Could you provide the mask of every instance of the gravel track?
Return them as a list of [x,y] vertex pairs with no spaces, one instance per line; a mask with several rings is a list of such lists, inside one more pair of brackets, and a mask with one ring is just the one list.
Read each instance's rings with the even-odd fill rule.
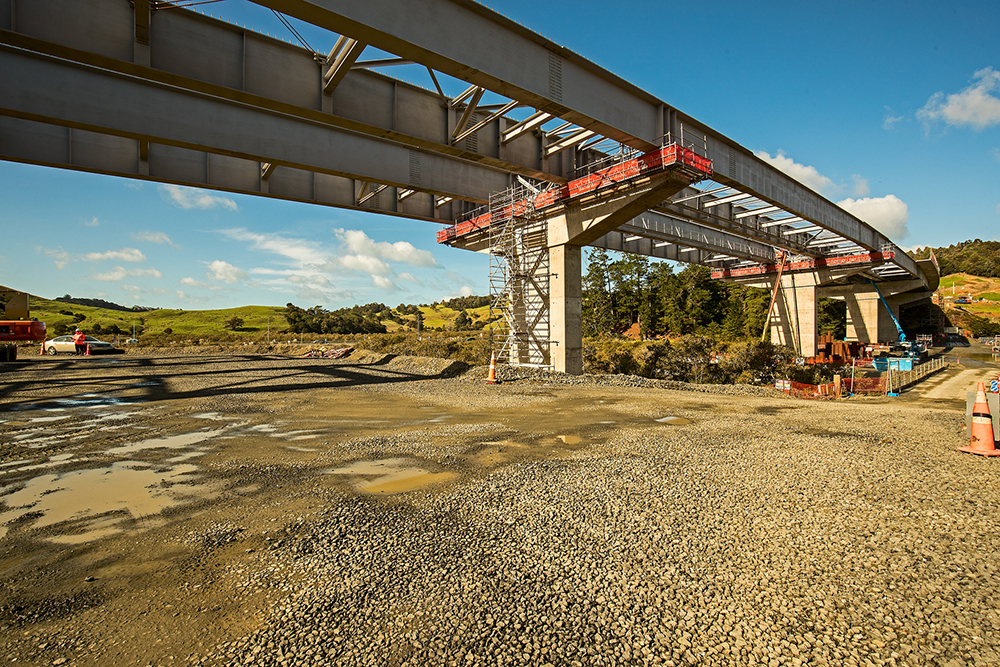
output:
[[[802,402],[768,388],[692,386],[616,376],[573,376],[500,367],[501,386],[484,386],[485,369],[426,359],[359,356],[344,361],[221,357],[192,362],[150,357],[141,363],[66,364],[59,370],[80,394],[92,382],[180,415],[204,409],[261,424],[290,422],[310,428],[317,406],[360,395],[390,421],[382,425],[367,412],[364,430],[324,431],[309,453],[248,453],[258,442],[243,435],[213,454],[206,468],[231,485],[217,503],[143,534],[104,539],[107,548],[126,542],[141,550],[168,543],[180,551],[163,576],[185,596],[178,618],[161,613],[163,646],[142,645],[138,629],[128,650],[154,664],[305,665],[1000,665],[998,462],[955,453],[966,438],[963,413],[905,400]],[[128,624],[151,624],[123,601],[128,595],[152,597],[152,583],[137,577],[115,586],[102,574],[87,607],[25,621],[0,604],[0,658],[20,652],[21,664],[104,664],[121,649],[108,639]],[[391,496],[365,495],[329,473],[344,462],[405,456],[458,480]],[[45,544],[44,535],[16,529],[0,541],[4,581],[28,574],[45,583],[44,568],[65,557],[35,555],[36,566],[23,561]],[[58,391],[35,374],[55,371],[49,360],[27,363],[21,384],[7,387],[0,409],[53,400]],[[184,616],[218,625],[194,636],[181,627]],[[4,439],[2,463],[25,455]],[[691,421],[677,426],[655,421],[669,416]],[[410,415],[432,406],[437,420]],[[16,433],[9,423],[0,424],[0,435]],[[58,599],[35,590],[39,601]],[[144,609],[162,612],[154,599]]]

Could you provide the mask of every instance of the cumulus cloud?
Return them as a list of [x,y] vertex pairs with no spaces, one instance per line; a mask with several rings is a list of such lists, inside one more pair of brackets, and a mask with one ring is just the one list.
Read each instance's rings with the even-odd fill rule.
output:
[[167,234],[159,231],[146,231],[135,232],[131,234],[131,239],[140,242],[149,242],[164,245],[170,245],[176,247]]
[[211,279],[226,283],[227,284],[232,284],[247,278],[247,274],[242,270],[227,262],[220,260],[215,260],[208,264],[208,271],[206,275]]
[[83,255],[83,259],[94,262],[102,261],[112,259],[120,261],[137,263],[146,261],[146,257],[140,250],[133,248],[123,248],[122,250],[114,251],[108,251],[101,253],[93,252]]
[[238,211],[238,206],[234,200],[224,196],[216,195],[201,189],[184,187],[168,184],[159,185],[159,190],[163,199],[173,205],[186,210],[207,210],[219,208],[231,211]]
[[41,253],[53,258],[56,269],[63,269],[67,264],[69,260],[69,253],[62,248],[61,246],[57,248],[44,248],[40,246],[36,246],[36,252]]
[[91,220],[87,221],[84,222],[84,225],[88,227],[96,227],[100,225],[100,221],[99,220],[96,216],[91,218]]
[[995,93],[1000,92],[1000,73],[989,66],[974,73],[974,82],[957,93],[946,95],[942,92],[938,92],[931,96],[923,108],[916,115],[928,124],[938,121],[954,126],[967,126],[979,131],[1000,123],[1000,98]]
[[852,177],[854,181],[853,194],[858,197],[865,197],[870,193],[870,189],[867,180],[856,174]]
[[436,259],[429,251],[418,249],[408,242],[402,241],[393,243],[385,242],[376,242],[370,238],[362,230],[350,230],[338,229],[333,231],[349,252],[359,255],[367,255],[389,261],[406,263],[412,266],[425,267],[434,267],[438,266]]
[[372,276],[373,284],[378,288],[385,291],[396,291],[399,289],[390,278],[383,276],[379,276]]
[[383,291],[398,291],[397,279],[416,284],[422,284],[412,273],[397,273],[395,265],[403,264],[423,269],[440,267],[432,252],[418,248],[406,241],[392,242],[374,241],[362,230],[332,229],[335,245],[273,233],[260,233],[241,228],[231,228],[217,231],[229,239],[243,243],[250,249],[271,255],[273,265],[250,268],[247,274],[262,277],[259,285],[270,289],[294,292],[301,297],[325,301],[357,295],[343,288],[360,277],[367,278],[372,286]]
[[892,239],[902,239],[908,236],[908,208],[905,202],[893,195],[889,195],[879,198],[866,198],[856,199],[850,198],[837,202],[840,207],[869,224],[876,229]]
[[835,189],[835,185],[831,179],[819,173],[815,167],[799,164],[787,156],[784,151],[778,150],[776,155],[772,156],[764,151],[755,151],[754,154],[761,159],[817,192],[824,193]]
[[155,269],[126,269],[121,266],[115,266],[112,270],[104,273],[95,274],[87,277],[92,279],[110,282],[118,282],[130,277],[147,277],[159,279],[162,278],[162,273]]

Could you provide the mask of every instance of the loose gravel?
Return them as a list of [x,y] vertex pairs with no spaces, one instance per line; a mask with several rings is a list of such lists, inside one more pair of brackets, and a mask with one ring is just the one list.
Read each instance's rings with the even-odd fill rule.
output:
[[[336,403],[338,396],[366,396],[392,423],[302,442],[316,451],[294,461],[275,455],[250,460],[235,444],[211,463],[214,474],[242,488],[165,535],[185,555],[173,565],[191,602],[181,612],[208,619],[213,606],[254,611],[216,627],[202,646],[177,643],[175,660],[149,646],[150,663],[217,665],[670,665],[1000,665],[1000,588],[996,555],[1000,546],[998,462],[955,453],[965,439],[964,414],[900,400],[803,402],[766,387],[690,385],[618,376],[574,376],[500,366],[500,386],[485,386],[486,368],[435,360],[361,354],[338,361],[269,357],[213,361],[209,372],[159,357],[125,371],[105,363],[99,378],[76,372],[127,394],[140,378],[158,378],[139,395],[159,406],[207,402],[219,416],[309,426],[309,405]],[[143,595],[139,579],[128,590],[94,589],[86,609],[14,622],[9,603],[0,614],[8,654],[32,642],[29,664],[101,664],[114,650],[84,639],[115,595]],[[455,471],[459,481],[388,496],[368,496],[334,480],[329,470],[342,462],[408,456],[437,471]],[[27,383],[7,394],[3,409],[51,398],[52,388]],[[435,408],[440,420],[394,422],[410,404]],[[26,570],[6,556],[6,578]],[[4,444],[3,463],[23,454]],[[676,426],[658,420],[670,416],[689,421]],[[485,464],[484,451],[501,457]],[[141,540],[155,541],[154,527]]]

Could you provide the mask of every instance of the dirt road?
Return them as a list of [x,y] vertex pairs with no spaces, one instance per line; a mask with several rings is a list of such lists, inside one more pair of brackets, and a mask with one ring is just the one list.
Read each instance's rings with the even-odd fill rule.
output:
[[718,665],[883,664],[988,665],[1000,663],[1000,587],[995,556],[1000,546],[998,461],[958,454],[967,437],[956,397],[971,377],[951,369],[923,389],[892,398],[804,403],[761,388],[717,393],[623,386],[615,379],[542,377],[486,387],[482,368],[470,372],[444,361],[363,356],[340,360],[210,354],[190,357],[34,358],[0,374],[0,661],[13,664],[488,665]]

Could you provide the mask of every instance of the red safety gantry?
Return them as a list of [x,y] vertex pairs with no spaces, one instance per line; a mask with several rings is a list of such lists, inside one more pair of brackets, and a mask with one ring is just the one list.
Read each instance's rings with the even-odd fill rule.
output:
[[[697,154],[691,149],[673,143],[659,149],[630,158],[571,181],[566,184],[541,191],[534,197],[534,201],[524,200],[517,201],[506,210],[501,212],[501,217],[508,218],[523,215],[532,207],[536,211],[565,204],[570,200],[597,192],[610,186],[626,185],[631,181],[637,181],[663,171],[674,171],[690,179],[691,183],[712,177],[712,161]],[[449,243],[477,231],[487,229],[493,216],[488,211],[438,232],[437,243]]]

